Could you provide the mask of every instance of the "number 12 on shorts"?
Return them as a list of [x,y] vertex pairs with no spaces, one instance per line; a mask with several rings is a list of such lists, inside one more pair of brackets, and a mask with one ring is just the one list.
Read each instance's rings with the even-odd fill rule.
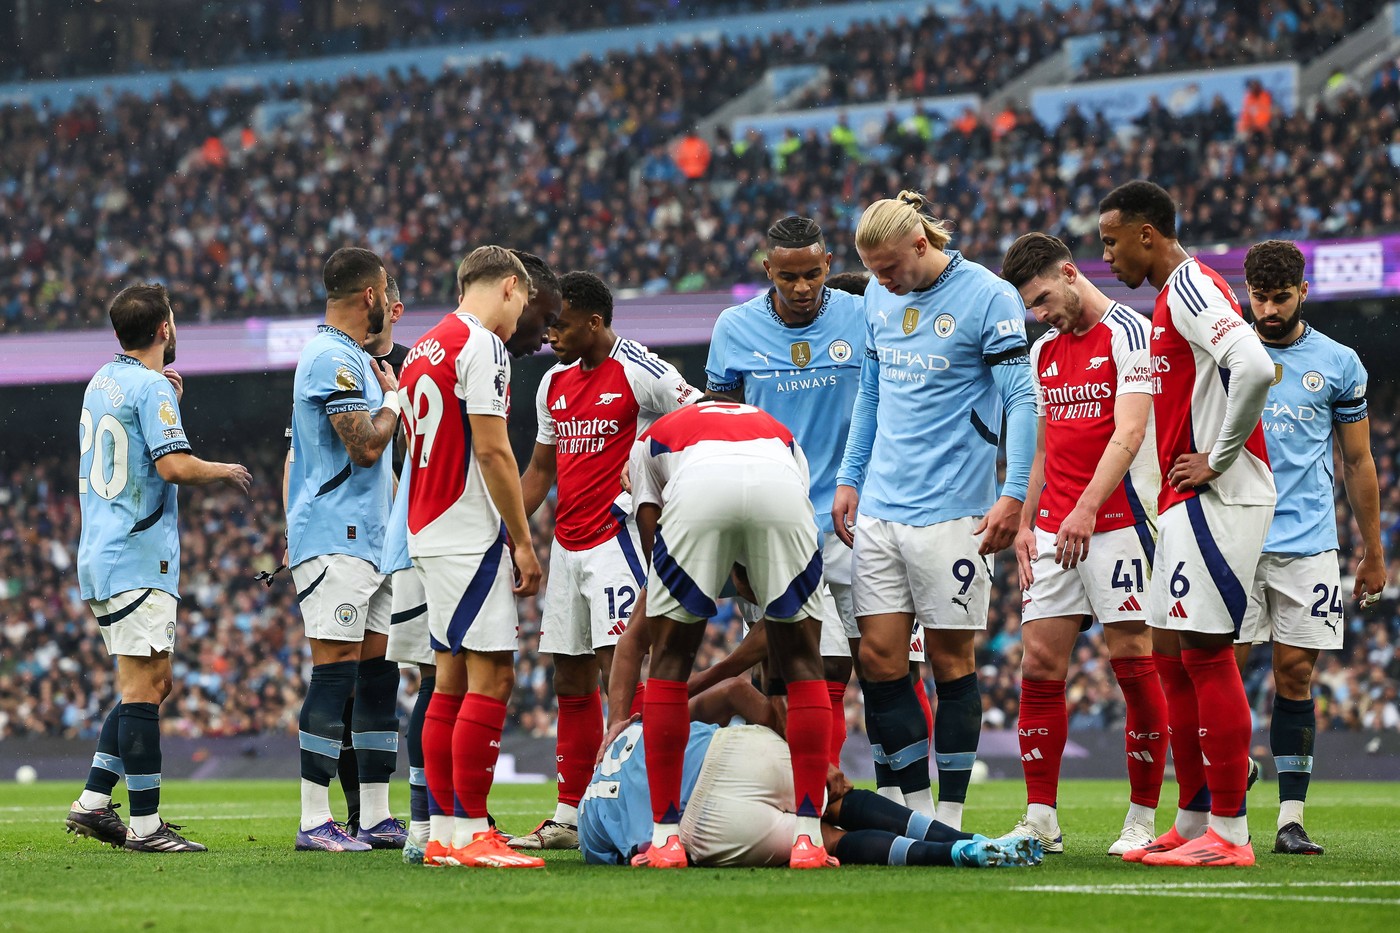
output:
[[613,621],[630,618],[631,611],[636,598],[636,591],[632,586],[624,585],[619,587],[605,587],[604,592],[608,602],[609,620]]
[[[1143,593],[1145,588],[1145,574],[1142,560],[1138,558],[1128,560],[1119,559],[1114,566],[1111,579],[1111,586],[1129,592]],[[1127,572],[1130,566],[1132,573]]]

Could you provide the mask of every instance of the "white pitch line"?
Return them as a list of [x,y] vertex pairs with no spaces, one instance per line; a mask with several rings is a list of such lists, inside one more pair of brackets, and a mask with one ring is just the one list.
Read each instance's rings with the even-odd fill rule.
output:
[[1075,892],[1086,889],[1098,891],[1128,891],[1173,889],[1177,890],[1279,888],[1330,887],[1381,887],[1400,886],[1400,880],[1372,880],[1368,881],[1311,881],[1263,882],[1239,881],[1235,882],[1131,883],[1110,884],[1089,886],[1074,885],[1066,886],[1019,886],[1012,889],[1020,891],[1058,891]]
[[1249,893],[1242,891],[1176,890],[1161,890],[1144,888],[1111,890],[1088,886],[1064,886],[1056,887],[1014,888],[1020,891],[1034,891],[1038,893],[1066,893],[1102,896],[1157,897],[1200,898],[1268,901],[1277,903],[1286,902],[1400,906],[1400,898],[1372,898],[1295,895],[1268,893]]

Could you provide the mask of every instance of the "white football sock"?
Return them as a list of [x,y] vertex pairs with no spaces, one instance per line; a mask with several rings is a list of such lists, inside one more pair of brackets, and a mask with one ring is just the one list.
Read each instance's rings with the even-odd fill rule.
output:
[[130,832],[137,836],[147,836],[159,830],[162,821],[158,813],[140,816],[131,816],[129,826]]
[[1188,840],[1197,838],[1205,832],[1208,824],[1208,814],[1203,812],[1178,809],[1174,824],[1177,831],[1182,837]]
[[1297,800],[1280,801],[1280,808],[1277,825],[1279,829],[1290,823],[1303,824],[1304,801]]
[[1246,817],[1223,817],[1212,814],[1209,818],[1209,826],[1216,831],[1217,835],[1234,845],[1241,846],[1247,844],[1250,840]]
[[931,788],[918,791],[902,794],[902,801],[905,807],[916,812],[932,817],[936,813]]
[[556,804],[556,809],[553,818],[554,822],[573,826],[577,826],[579,821],[579,812],[577,807],[560,802]]
[[658,823],[654,823],[652,841],[652,845],[656,847],[664,846],[671,836],[679,836],[679,824]]
[[384,783],[360,783],[361,804],[360,827],[374,827],[385,820],[390,819],[392,815],[389,808],[389,783]]
[[79,806],[86,810],[91,811],[103,808],[109,805],[111,801],[111,795],[85,789],[78,799]]
[[490,828],[487,818],[470,818],[461,817],[455,818],[452,839],[453,848],[462,848],[470,844],[476,834],[487,832]]
[[793,842],[796,843],[798,838],[805,835],[810,839],[814,846],[823,846],[820,817],[808,816],[797,816]]
[[935,820],[961,832],[964,804],[944,801],[939,801],[936,808]]
[[453,815],[430,815],[429,822],[429,839],[444,846],[450,847],[454,838],[455,819]]
[[1143,823],[1149,826],[1155,826],[1155,808],[1148,807],[1136,804],[1130,803],[1127,816],[1128,820]]
[[321,785],[303,778],[301,782],[301,830],[308,831],[322,825],[332,819],[329,802],[329,787]]

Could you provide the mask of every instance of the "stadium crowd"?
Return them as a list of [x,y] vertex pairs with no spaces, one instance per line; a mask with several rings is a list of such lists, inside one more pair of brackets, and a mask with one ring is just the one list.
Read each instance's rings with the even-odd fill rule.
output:
[[[1026,111],[969,112],[953,122],[889,120],[875,146],[850,137],[790,136],[767,145],[755,135],[706,144],[686,137],[694,123],[746,88],[769,66],[838,55],[855,57],[818,102],[839,103],[949,90],[927,82],[956,80],[957,69],[911,64],[914,49],[954,48],[983,74],[1024,69],[1020,49],[1050,47],[1030,34],[1029,13],[1005,22],[970,4],[955,19],[911,25],[910,41],[877,55],[864,26],[843,35],[774,38],[582,61],[567,69],[534,61],[512,69],[496,62],[433,78],[411,72],[280,89],[276,98],[305,101],[304,118],[260,136],[247,127],[266,90],[220,91],[201,99],[176,86],[154,103],[126,97],[107,111],[88,101],[56,115],[21,106],[0,107],[0,210],[9,219],[0,256],[0,332],[102,326],[113,290],[128,281],[156,278],[171,286],[188,321],[305,311],[322,301],[315,258],[345,239],[362,241],[388,258],[411,303],[450,302],[452,264],[469,242],[520,243],[559,267],[596,269],[616,288],[693,291],[757,279],[758,233],[773,216],[795,210],[826,218],[829,229],[846,234],[856,221],[853,207],[907,186],[921,187],[955,227],[959,249],[995,261],[1018,234],[1034,229],[1054,232],[1083,252],[1096,251],[1094,195],[1109,178],[1139,173],[1163,180],[1184,210],[1182,227],[1191,242],[1365,232],[1400,225],[1393,188],[1400,177],[1396,82],[1384,69],[1373,86],[1289,116],[1271,104],[1255,124],[1241,126],[1224,99],[1183,115],[1155,106],[1132,127],[1110,126],[1098,115],[1070,112],[1059,126],[1043,127]],[[1085,26],[1129,9],[1103,2],[1045,16]],[[1239,18],[1253,29],[1288,20],[1288,4],[1263,4],[1270,16]],[[855,264],[849,236],[836,235],[837,267]],[[938,28],[968,37],[956,43],[912,41]],[[1160,4],[1177,22],[1200,5]],[[697,143],[698,157],[680,157],[677,140]]]
[[[309,651],[285,573],[269,588],[253,580],[255,572],[273,569],[283,550],[279,485],[282,449],[274,444],[238,451],[256,479],[250,500],[213,488],[181,493],[183,596],[174,663],[177,687],[161,723],[168,733],[192,737],[294,732],[310,666]],[[100,646],[88,607],[78,596],[75,562],[80,524],[72,479],[77,448],[72,452],[0,471],[0,739],[25,736],[91,737],[114,699],[114,668]],[[1314,688],[1320,722],[1332,729],[1400,732],[1400,592],[1393,583],[1380,605],[1362,617],[1349,602],[1345,649],[1324,654]],[[1020,601],[1013,560],[1002,554],[986,632],[978,635],[977,651],[986,729],[1015,728],[1020,692]],[[534,597],[520,602],[520,645],[507,730],[538,736],[552,735],[556,711],[549,658],[538,653],[541,601]],[[1066,683],[1072,730],[1119,729],[1124,707],[1098,626],[1080,638]],[[1400,424],[1391,395],[1382,390],[1372,402],[1372,437],[1382,496],[1382,527],[1391,580],[1400,579]],[[721,614],[711,625],[695,666],[701,670],[722,658],[740,637],[740,621],[731,603],[721,603]],[[1267,721],[1273,698],[1266,659],[1258,657],[1246,681],[1259,725]],[[1344,581],[1354,568],[1359,541],[1339,489],[1338,502]],[[553,521],[548,502],[534,517],[537,547],[547,575]],[[847,721],[854,731],[865,728],[859,692],[853,684],[847,691]],[[416,673],[404,671],[399,712],[406,718],[416,696]]]

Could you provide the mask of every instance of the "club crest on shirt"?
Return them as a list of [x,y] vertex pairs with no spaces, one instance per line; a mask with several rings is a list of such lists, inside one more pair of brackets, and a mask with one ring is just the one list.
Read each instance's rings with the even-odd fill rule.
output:
[[839,339],[832,342],[829,346],[828,353],[833,362],[840,363],[845,363],[852,357],[852,349],[850,344],[844,340]]
[[161,422],[167,426],[172,426],[176,424],[178,419],[173,404],[167,400],[163,400],[158,407],[158,416]]
[[1305,389],[1311,392],[1318,392],[1324,387],[1325,383],[1324,377],[1318,371],[1308,371],[1302,378],[1302,383]]
[[1274,368],[1274,377],[1270,385],[1271,387],[1279,385],[1283,378],[1284,370],[1283,364],[1279,363],[1275,363]]
[[347,366],[339,366],[336,371],[336,378],[335,380],[337,389],[344,391],[353,391],[359,388],[355,374]]
[[911,335],[917,327],[920,316],[920,309],[910,307],[905,310],[902,323],[903,332],[907,335]]
[[[938,316],[934,322],[934,330],[936,335],[941,338],[945,338],[949,336],[954,332],[956,324],[954,317],[950,314],[944,313]],[[917,310],[916,313],[915,324],[917,324]],[[913,328],[909,327],[906,332]]]
[[791,358],[793,363],[800,368],[808,365],[812,359],[811,343],[804,341],[791,343]]

